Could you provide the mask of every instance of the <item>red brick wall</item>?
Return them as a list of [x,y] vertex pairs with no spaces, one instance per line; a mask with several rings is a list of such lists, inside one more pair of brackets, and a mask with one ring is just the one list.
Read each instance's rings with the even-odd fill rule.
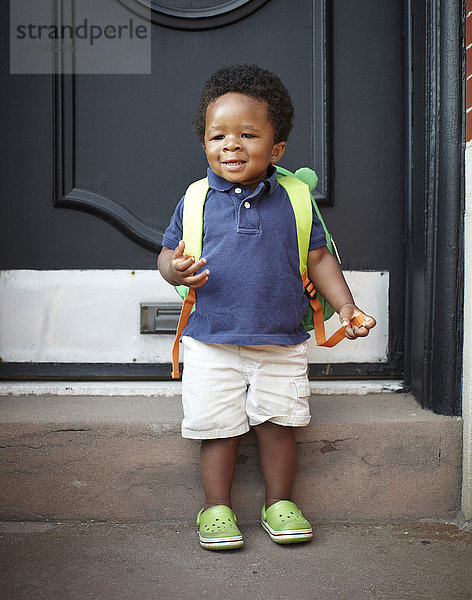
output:
[[466,35],[466,68],[467,72],[466,93],[466,105],[467,109],[466,124],[466,141],[468,142],[472,140],[472,0],[467,0]]

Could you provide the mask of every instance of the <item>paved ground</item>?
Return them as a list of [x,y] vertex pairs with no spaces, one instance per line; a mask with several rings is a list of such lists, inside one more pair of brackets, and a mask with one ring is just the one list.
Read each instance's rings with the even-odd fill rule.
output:
[[4,600],[168,600],[222,599],[267,600],[365,600],[472,600],[472,533],[458,529],[455,525],[430,523],[376,524],[321,524],[315,526],[315,537],[311,543],[284,547],[273,544],[258,524],[240,525],[246,542],[244,548],[238,551],[216,553],[203,550],[198,545],[195,529],[192,525],[132,524],[99,524],[2,523],[0,527],[0,557],[1,565],[0,598]]

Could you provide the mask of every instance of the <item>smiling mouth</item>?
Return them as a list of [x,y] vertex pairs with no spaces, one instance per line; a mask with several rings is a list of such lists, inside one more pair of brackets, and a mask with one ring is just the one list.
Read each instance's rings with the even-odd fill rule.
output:
[[243,167],[246,163],[246,161],[238,160],[233,160],[229,161],[222,161],[222,165],[227,169],[230,170],[237,170]]

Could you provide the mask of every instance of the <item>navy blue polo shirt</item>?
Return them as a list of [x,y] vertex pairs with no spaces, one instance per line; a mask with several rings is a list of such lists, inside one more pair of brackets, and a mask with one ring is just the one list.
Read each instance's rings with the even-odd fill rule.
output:
[[[210,273],[208,282],[196,291],[196,307],[183,334],[205,342],[248,345],[271,344],[295,345],[310,337],[301,324],[308,302],[303,290],[299,268],[299,258],[295,216],[286,191],[277,181],[275,168],[269,166],[268,177],[251,193],[249,188],[227,181],[208,169],[209,190],[204,207],[203,238],[202,256],[206,258]],[[182,238],[183,197],[177,206],[163,238],[163,245],[174,250]],[[326,244],[325,232],[314,211],[309,251]]]

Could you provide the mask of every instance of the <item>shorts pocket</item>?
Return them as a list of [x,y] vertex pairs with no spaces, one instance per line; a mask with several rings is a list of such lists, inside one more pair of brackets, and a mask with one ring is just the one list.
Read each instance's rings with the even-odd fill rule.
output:
[[305,376],[301,376],[296,378],[295,376],[294,381],[298,398],[306,398],[310,396],[310,388],[308,378]]

